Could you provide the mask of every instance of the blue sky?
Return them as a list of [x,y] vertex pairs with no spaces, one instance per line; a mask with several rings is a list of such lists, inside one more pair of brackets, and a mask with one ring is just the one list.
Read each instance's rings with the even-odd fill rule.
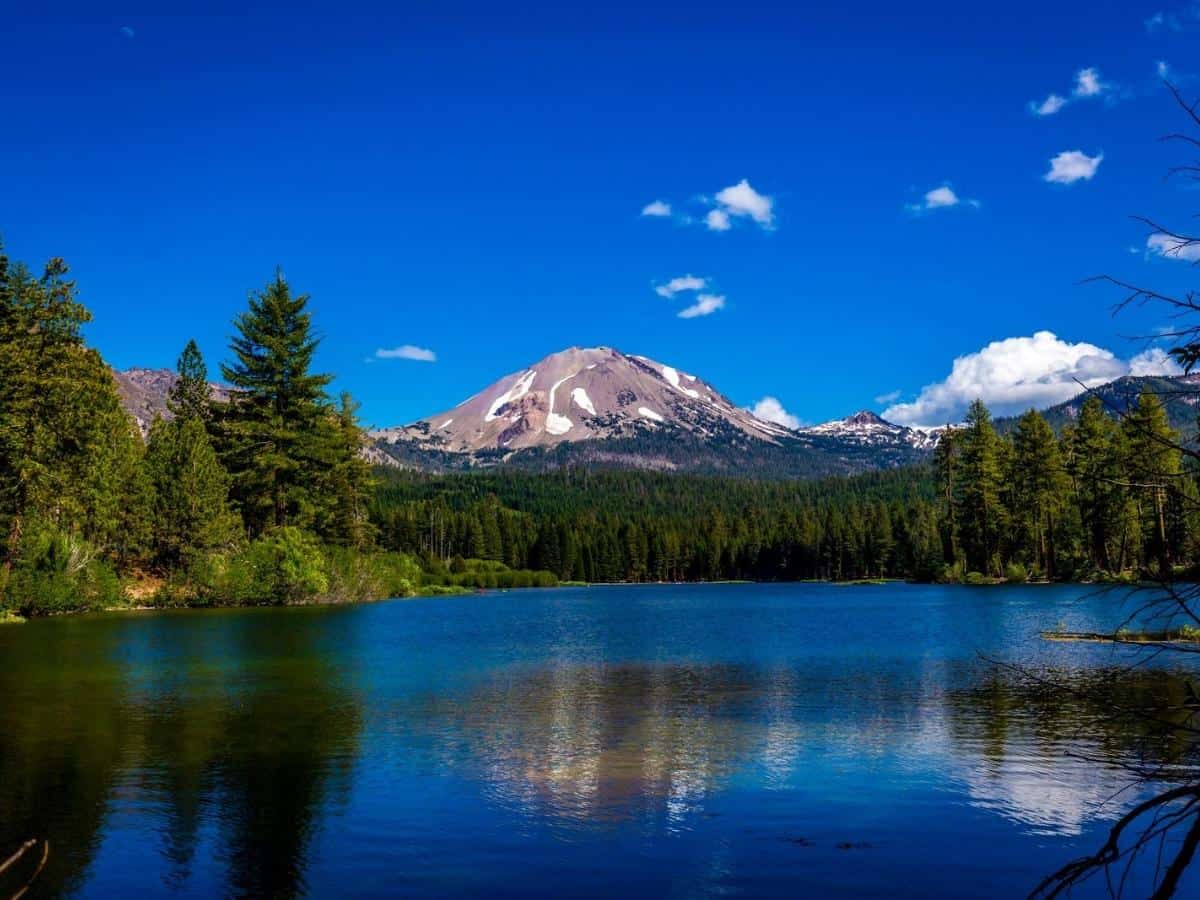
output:
[[[318,362],[363,402],[366,422],[394,425],[449,407],[495,378],[569,345],[610,345],[698,373],[745,406],[773,396],[789,415],[811,423],[869,407],[912,421],[945,419],[973,388],[1001,407],[1057,396],[1064,380],[1118,373],[1148,345],[1128,339],[1164,324],[1153,309],[1109,316],[1113,293],[1078,281],[1100,271],[1177,290],[1195,273],[1184,263],[1155,255],[1133,213],[1185,224],[1196,196],[1162,175],[1188,153],[1157,138],[1185,125],[1156,75],[1161,60],[1186,92],[1200,93],[1195,71],[1200,10],[1183,3],[1002,4],[981,13],[966,3],[855,4],[602,5],[445,3],[396,11],[381,5],[175,5],[57,6],[47,14],[7,10],[0,45],[6,136],[0,143],[0,228],[11,256],[31,261],[66,256],[96,317],[88,335],[115,366],[168,366],[193,335],[215,370],[245,296],[281,266],[296,289],[309,293],[323,342]],[[664,298],[655,288],[690,274],[705,284]],[[408,345],[432,352],[435,362],[374,355]],[[655,200],[670,206],[671,216],[642,215]],[[1061,153],[1059,182],[1045,179]]]

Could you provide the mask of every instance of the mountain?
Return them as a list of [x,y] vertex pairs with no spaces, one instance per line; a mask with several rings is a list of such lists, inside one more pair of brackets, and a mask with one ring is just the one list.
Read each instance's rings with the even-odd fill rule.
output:
[[[1165,407],[1171,426],[1190,440],[1195,436],[1197,429],[1197,417],[1200,412],[1200,375],[1182,376],[1125,376],[1090,390],[1082,390],[1076,397],[1040,411],[1056,432],[1077,419],[1084,402],[1091,396],[1097,396],[1110,414],[1122,415],[1135,403],[1142,392],[1149,391],[1155,394]],[[1015,428],[1017,416],[997,419],[996,426],[1003,433]]]
[[384,442],[411,441],[426,449],[462,453],[486,451],[512,451],[579,441],[628,437],[671,428],[702,437],[736,434],[775,444],[791,435],[788,428],[759,419],[734,404],[701,379],[645,357],[627,355],[615,349],[602,347],[589,349],[572,348],[550,355],[525,369],[502,378],[454,408],[402,428],[385,429],[377,433]]
[[[143,435],[147,435],[155,418],[170,419],[171,414],[167,406],[167,401],[170,391],[177,379],[177,374],[171,369],[131,368],[126,370],[113,372],[121,402],[126,410],[136,421]],[[223,402],[228,399],[229,391],[227,387],[214,383],[209,383],[213,398]]]
[[409,425],[373,432],[380,445],[399,465],[440,470],[503,466],[536,470],[578,465],[786,477],[844,474],[911,463],[925,458],[936,442],[936,436],[886,422],[870,412],[798,431],[759,418],[733,403],[706,380],[649,358],[627,354],[609,347],[563,350],[502,378],[453,408]]
[[875,449],[891,448],[924,451],[931,451],[936,445],[943,429],[925,430],[899,425],[886,421],[874,412],[864,410],[846,418],[799,429],[798,433],[815,441],[825,440]]

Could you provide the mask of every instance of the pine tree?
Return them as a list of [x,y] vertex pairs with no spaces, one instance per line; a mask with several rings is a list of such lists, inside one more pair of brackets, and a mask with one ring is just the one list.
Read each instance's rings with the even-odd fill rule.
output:
[[376,531],[369,518],[368,503],[374,485],[369,464],[363,455],[367,439],[357,420],[358,406],[348,392],[342,392],[338,406],[332,417],[327,417],[320,426],[326,430],[329,446],[325,457],[331,462],[324,499],[316,529],[323,538],[333,543],[363,550],[374,542]]
[[131,421],[121,408],[111,372],[96,352],[84,346],[81,329],[91,315],[78,299],[75,283],[67,278],[68,266],[57,257],[47,264],[41,277],[36,279],[22,266],[0,261],[0,382],[4,387],[0,392],[0,528],[4,528],[0,553],[5,572],[10,569],[20,549],[24,529],[33,517],[69,530],[102,548],[110,548],[124,510],[121,498],[127,493],[131,459],[137,458]]
[[[1121,485],[1119,437],[1115,423],[1105,414],[1100,400],[1093,396],[1084,401],[1075,427],[1068,432],[1064,441],[1067,452],[1066,466],[1071,482],[1087,555],[1092,567],[1104,571],[1113,571],[1113,540],[1120,535],[1124,501]],[[1124,563],[1119,559],[1118,569]]]
[[146,466],[154,497],[154,537],[155,558],[160,567],[169,570],[188,567],[195,559],[206,553],[231,546],[239,538],[240,526],[228,503],[229,477],[220,464],[201,418],[188,417],[167,421],[157,420],[152,427],[147,445]]
[[190,339],[177,361],[177,378],[169,393],[167,404],[169,409],[174,416],[181,419],[195,418],[207,423],[211,417],[210,402],[210,390],[205,362],[195,341]]
[[1011,509],[1015,542],[1019,547],[1031,549],[1034,564],[1052,580],[1056,573],[1056,541],[1063,510],[1067,501],[1068,485],[1064,464],[1054,432],[1044,418],[1035,411],[1031,410],[1020,417],[1013,439],[1013,454],[1009,480],[1012,492]]
[[275,279],[250,297],[248,310],[234,320],[238,334],[230,345],[236,362],[222,366],[222,374],[235,391],[217,418],[218,452],[232,479],[231,496],[244,521],[252,538],[271,528],[289,525],[311,528],[327,499],[328,475],[338,460],[324,425],[331,415],[325,390],[332,376],[310,372],[318,341],[312,334],[307,295],[293,296],[281,272]]
[[990,413],[980,399],[969,406],[964,430],[955,438],[960,448],[960,477],[957,481],[954,504],[959,540],[969,570],[999,575],[998,546],[1006,524],[1006,512],[1000,502],[1003,485],[1002,447],[991,421]]
[[1169,525],[1173,497],[1178,505],[1182,475],[1182,464],[1178,437],[1169,425],[1164,407],[1151,392],[1143,391],[1122,422],[1125,468],[1131,498],[1135,506],[1140,531],[1145,543],[1143,563],[1154,561],[1161,576],[1166,577],[1171,573],[1172,547]]

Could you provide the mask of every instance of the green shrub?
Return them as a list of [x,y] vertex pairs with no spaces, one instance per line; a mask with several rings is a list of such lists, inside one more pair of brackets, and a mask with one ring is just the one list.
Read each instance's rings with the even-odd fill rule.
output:
[[1029,572],[1023,564],[1016,562],[1011,562],[1006,566],[1005,573],[1006,581],[1013,584],[1021,584],[1026,583],[1029,579]]
[[966,573],[963,579],[963,583],[967,585],[976,586],[987,585],[991,583],[990,579],[982,573],[974,571]]
[[51,527],[35,527],[26,534],[18,558],[4,587],[4,606],[26,616],[104,608],[121,603],[121,585],[110,563],[98,557],[94,548],[75,536]]

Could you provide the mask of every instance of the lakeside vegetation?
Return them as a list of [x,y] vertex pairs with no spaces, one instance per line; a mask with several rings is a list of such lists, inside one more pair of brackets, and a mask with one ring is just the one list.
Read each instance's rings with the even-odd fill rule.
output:
[[227,402],[213,401],[204,361],[194,341],[184,347],[169,400],[171,419],[154,421],[145,440],[120,402],[110,368],[84,340],[83,327],[91,318],[62,259],[52,259],[36,277],[24,264],[11,264],[0,248],[0,436],[0,609],[6,619],[126,605],[250,605],[347,601],[486,587],[539,586],[556,583],[549,573],[516,571],[492,561],[426,565],[414,555],[381,548],[367,510],[376,484],[362,452],[367,442],[348,394],[334,401],[325,392],[333,377],[311,371],[316,346],[306,296],[295,296],[281,273],[250,298],[247,310],[235,319],[230,363],[221,366],[221,377],[231,388]]

